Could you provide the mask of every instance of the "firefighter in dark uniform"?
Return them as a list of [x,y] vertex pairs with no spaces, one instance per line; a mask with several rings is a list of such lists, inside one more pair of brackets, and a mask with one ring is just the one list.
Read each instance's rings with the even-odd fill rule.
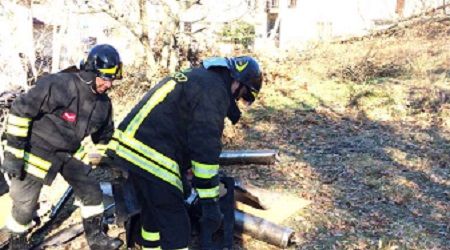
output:
[[34,87],[20,96],[13,102],[8,118],[6,132],[7,142],[4,163],[1,168],[11,179],[10,193],[13,203],[12,212],[7,221],[6,227],[11,232],[10,249],[29,249],[30,246],[26,239],[26,234],[32,223],[32,217],[43,185],[50,185],[59,172],[73,188],[75,195],[81,199],[81,211],[86,238],[91,249],[117,249],[123,242],[109,237],[103,232],[102,219],[103,212],[102,193],[99,183],[92,173],[92,167],[83,163],[77,156],[83,155],[81,140],[90,135],[99,150],[105,151],[114,131],[111,102],[106,92],[111,86],[113,81],[121,76],[122,66],[119,54],[115,48],[109,45],[97,45],[91,49],[86,60],[81,62],[80,69],[73,73],[59,73],[48,75],[39,79]]
[[193,172],[193,186],[198,194],[202,205],[202,225],[215,232],[220,227],[223,216],[218,205],[219,191],[219,158],[222,148],[221,139],[224,127],[224,120],[227,116],[234,125],[239,119],[241,114],[236,101],[242,99],[248,104],[252,104],[259,92],[262,84],[262,75],[258,64],[252,57],[237,57],[235,58],[213,58],[202,62],[202,67],[189,69],[178,72],[166,78],[148,92],[124,119],[115,131],[113,138],[108,146],[107,154],[116,166],[121,166],[129,171],[129,177],[134,186],[142,208],[141,222],[142,249],[187,249],[191,235],[191,228],[183,194],[190,190],[183,190],[182,172],[191,167]]

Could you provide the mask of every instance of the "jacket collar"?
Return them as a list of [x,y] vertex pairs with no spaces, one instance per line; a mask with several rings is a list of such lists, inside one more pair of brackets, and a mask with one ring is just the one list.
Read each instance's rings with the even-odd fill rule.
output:
[[230,102],[230,106],[228,107],[227,116],[229,118],[233,125],[237,123],[239,120],[241,116],[241,112],[238,106],[234,96],[232,92],[231,91],[231,86],[234,80],[231,76],[229,69],[224,67],[213,67],[207,69],[219,75],[223,80],[228,93]]

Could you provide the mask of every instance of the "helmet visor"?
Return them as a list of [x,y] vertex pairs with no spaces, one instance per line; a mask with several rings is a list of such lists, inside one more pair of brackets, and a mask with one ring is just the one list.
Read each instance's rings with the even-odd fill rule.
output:
[[249,82],[243,84],[247,87],[247,89],[246,93],[242,97],[244,100],[250,104],[253,103],[256,99],[258,95],[261,88],[262,82],[262,76],[263,75],[259,74],[257,76],[252,78]]
[[118,80],[122,79],[122,63],[119,63],[119,64],[111,68],[98,69],[98,75],[106,80]]
[[245,100],[249,105],[255,101],[258,95],[258,91],[252,87],[246,86],[246,93],[242,96],[243,100]]

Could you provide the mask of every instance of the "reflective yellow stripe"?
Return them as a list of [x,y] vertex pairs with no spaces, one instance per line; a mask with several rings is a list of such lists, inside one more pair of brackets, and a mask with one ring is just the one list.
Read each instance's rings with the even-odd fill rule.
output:
[[22,225],[15,220],[12,216],[11,214],[7,219],[6,223],[6,227],[10,230],[16,233],[21,233],[25,232],[31,227],[31,223],[25,224],[27,225]]
[[162,248],[158,246],[158,247],[153,248],[149,247],[143,247],[140,249],[145,250],[161,250]]
[[24,158],[25,151],[23,149],[19,149],[12,147],[8,145],[6,145],[5,150],[6,151],[11,153],[16,157],[20,159]]
[[88,156],[87,151],[85,151],[84,146],[80,146],[80,147],[77,151],[73,156],[75,158],[81,161],[85,164],[88,165],[90,162],[90,160]]
[[73,157],[79,160],[81,160],[85,157],[87,153],[84,149],[84,146],[80,146],[80,148],[74,153]]
[[101,73],[110,74],[115,74],[117,70],[118,66],[115,66],[115,67],[108,69],[98,69]]
[[21,137],[27,137],[29,128],[18,127],[14,125],[9,124],[7,127],[6,132],[14,136]]
[[146,229],[142,228],[141,229],[141,234],[143,239],[147,241],[159,241],[160,239],[160,233],[158,232],[149,232],[144,230]]
[[35,166],[28,163],[25,163],[25,168],[24,166],[25,171],[39,178],[44,179],[47,173],[47,171],[41,169]]
[[113,140],[111,140],[108,145],[108,149],[115,151],[118,146],[119,145],[117,141]]
[[209,189],[200,189],[198,188],[196,189],[201,199],[202,198],[214,198],[219,196],[219,186],[214,187]]
[[251,91],[251,93],[254,97],[256,99],[258,95],[258,92],[254,91]]
[[218,164],[211,165],[207,164],[203,164],[195,161],[191,161],[193,172],[195,176],[201,178],[205,179],[209,179],[218,174],[219,166]]
[[104,212],[104,205],[102,202],[100,205],[89,206],[81,205],[80,207],[80,211],[83,219],[84,218],[88,218],[96,215],[101,214]]
[[126,134],[131,137],[135,137],[134,136],[138,128],[154,107],[164,100],[167,95],[175,88],[176,83],[174,80],[170,80],[156,91],[152,96],[133,119],[128,126],[125,131]]
[[148,160],[140,156],[126,148],[122,146],[116,141],[110,141],[110,148],[115,150],[116,154],[137,166],[157,177],[165,181],[179,189],[181,191],[183,191],[182,184],[179,176],[175,175],[175,174],[168,171]]
[[48,171],[50,168],[52,164],[49,162],[41,158],[30,153],[26,152],[24,156],[24,160],[30,164],[34,165],[40,168],[40,169]]
[[97,151],[98,151],[103,157],[105,153],[108,148],[108,145],[106,144],[96,144],[95,146]]
[[51,162],[45,160],[37,156],[27,152],[25,152],[23,157],[25,161],[25,168],[24,166],[25,171],[39,178],[44,179],[48,172],[51,166]]
[[148,157],[159,164],[174,172],[179,178],[180,176],[179,171],[179,167],[177,163],[168,157],[165,156],[154,149],[150,147],[135,139],[128,136],[121,131],[116,128],[113,138],[114,138],[126,145]]
[[12,125],[20,126],[21,127],[28,127],[31,121],[31,119],[29,118],[25,118],[13,115],[14,114],[9,114],[8,117],[8,123]]

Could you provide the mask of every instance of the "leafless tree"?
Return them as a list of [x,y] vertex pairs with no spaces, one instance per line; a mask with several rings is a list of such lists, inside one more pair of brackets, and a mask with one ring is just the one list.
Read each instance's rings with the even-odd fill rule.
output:
[[[80,5],[87,5],[90,9],[83,13],[104,13],[117,22],[118,25],[127,29],[134,37],[144,52],[138,60],[137,65],[144,65],[143,69],[146,71],[146,81],[150,83],[153,77],[162,70],[171,72],[175,71],[178,66],[180,59],[180,55],[179,51],[183,37],[192,35],[191,31],[186,31],[183,29],[184,25],[182,18],[186,11],[195,6],[202,5],[202,1],[196,0],[187,0],[183,1],[171,0],[149,0],[127,1],[128,4],[133,4],[133,7],[126,9],[118,5],[119,1],[90,0],[79,2],[81,0],[70,0],[74,3]],[[208,13],[207,8],[203,8],[207,11],[200,14],[194,22],[199,22],[203,21]],[[156,18],[153,12],[151,15],[148,10],[153,10],[158,13]],[[137,20],[133,19],[138,16]]]
[[7,0],[1,2],[0,7],[2,14],[0,17],[2,28],[0,32],[0,47],[2,51],[2,57],[0,61],[2,82],[0,90],[3,90],[9,86],[13,85],[27,88],[28,84],[28,81],[36,77],[36,70],[29,66],[34,60],[34,53],[32,39],[32,22],[30,5],[30,1],[19,1]]

